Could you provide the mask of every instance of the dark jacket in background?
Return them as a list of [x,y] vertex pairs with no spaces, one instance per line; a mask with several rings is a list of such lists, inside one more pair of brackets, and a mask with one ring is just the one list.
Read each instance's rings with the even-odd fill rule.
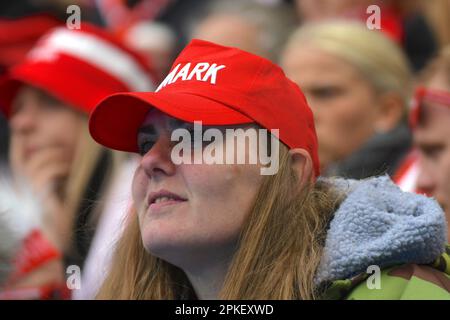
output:
[[400,164],[401,160],[405,157],[411,148],[412,140],[408,125],[402,124],[390,132],[382,134],[377,134],[358,150],[342,161],[331,165],[323,174],[326,176],[338,176],[355,179],[362,179],[376,175],[388,174],[392,176]]
[[8,143],[9,139],[8,124],[5,118],[0,114],[0,163],[5,163],[7,162],[8,154]]

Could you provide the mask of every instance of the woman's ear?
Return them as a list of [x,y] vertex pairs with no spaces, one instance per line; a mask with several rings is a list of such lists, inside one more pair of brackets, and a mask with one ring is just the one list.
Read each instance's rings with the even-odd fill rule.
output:
[[387,93],[382,95],[379,99],[379,107],[377,116],[376,120],[374,124],[376,131],[381,133],[388,132],[392,130],[398,125],[402,118],[406,110],[402,98],[398,94],[394,93]]
[[304,149],[298,148],[289,150],[290,161],[291,167],[298,177],[298,181],[300,185],[299,188],[314,180],[313,171],[313,166],[311,157],[309,153]]

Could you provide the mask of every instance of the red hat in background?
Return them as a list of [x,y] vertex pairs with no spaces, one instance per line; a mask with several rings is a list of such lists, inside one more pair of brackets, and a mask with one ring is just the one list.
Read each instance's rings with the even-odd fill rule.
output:
[[92,25],[84,23],[80,29],[69,29],[65,27],[55,28],[42,37],[29,53],[24,61],[10,69],[8,73],[0,83],[0,109],[9,117],[12,102],[19,87],[24,83],[41,89],[58,99],[88,114],[100,100],[113,93],[125,91],[147,91],[152,90],[154,86],[152,72],[144,59],[136,53],[122,44],[106,31]]
[[10,19],[0,18],[0,66],[4,67],[8,67],[16,64],[24,59],[27,53],[35,44],[38,39],[49,30],[64,23],[51,15],[43,14],[39,14],[17,19]]
[[268,60],[232,47],[227,47],[200,40],[193,40],[180,54],[175,61],[169,74],[155,92],[135,92],[115,94],[104,99],[95,109],[91,115],[89,126],[92,137],[101,144],[113,149],[138,153],[137,133],[149,110],[154,107],[171,116],[188,122],[201,121],[203,125],[229,125],[255,122],[267,129],[279,129],[279,139],[290,148],[302,148],[308,151],[313,161],[316,176],[319,175],[318,143],[312,113],[303,94],[297,85],[287,78],[281,68]]
[[419,123],[421,119],[421,115],[423,111],[423,106],[424,102],[434,103],[443,106],[450,107],[450,91],[439,90],[428,88],[422,86],[418,86],[415,91],[415,93],[412,102],[411,110],[409,116],[409,124],[411,129],[415,129]]

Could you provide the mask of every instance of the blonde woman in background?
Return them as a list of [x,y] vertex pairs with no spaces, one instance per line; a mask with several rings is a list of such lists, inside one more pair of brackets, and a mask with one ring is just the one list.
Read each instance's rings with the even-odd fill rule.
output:
[[[448,0],[427,1],[429,0],[411,0],[407,1],[399,0],[325,0],[321,1],[307,0],[296,0],[295,4],[302,23],[321,22],[337,19],[360,21],[362,23],[378,23],[377,28],[392,39],[402,47],[408,58],[414,72],[419,71],[434,55],[437,51],[438,44],[436,32],[430,23],[434,23],[436,19],[426,19],[429,17],[424,16],[425,9],[437,5],[437,3],[442,4]],[[442,13],[446,11],[439,7],[440,13],[443,19]]]
[[405,121],[410,94],[411,76],[407,61],[400,48],[380,32],[368,30],[365,25],[355,22],[335,21],[302,26],[294,31],[286,45],[281,57],[281,64],[287,75],[303,89],[314,114],[316,127],[319,140],[319,154],[324,175],[340,175],[353,178],[362,178],[387,172],[392,175],[400,161],[411,146],[410,134]]

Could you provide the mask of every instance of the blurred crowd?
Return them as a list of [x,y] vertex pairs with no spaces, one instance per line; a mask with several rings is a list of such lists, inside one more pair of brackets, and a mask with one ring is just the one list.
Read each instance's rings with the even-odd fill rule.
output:
[[[264,57],[280,65],[288,77],[300,86],[313,110],[318,139],[322,175],[361,179],[376,175],[388,174],[404,190],[435,197],[450,219],[450,2],[445,0],[99,0],[15,0],[0,3],[0,73],[4,77],[0,83],[0,150],[0,298],[58,298],[93,299],[108,268],[111,252],[130,203],[131,180],[137,160],[135,155],[108,150],[95,143],[89,135],[87,120],[92,107],[105,96],[120,91],[153,91],[170,69],[174,58],[191,39],[196,38],[242,49]],[[75,11],[66,10],[74,4],[80,8],[81,30],[67,28],[66,21]],[[66,61],[52,62],[52,45],[65,52]],[[69,266],[77,266],[81,272],[67,272]],[[366,9],[377,4],[380,13]]]

